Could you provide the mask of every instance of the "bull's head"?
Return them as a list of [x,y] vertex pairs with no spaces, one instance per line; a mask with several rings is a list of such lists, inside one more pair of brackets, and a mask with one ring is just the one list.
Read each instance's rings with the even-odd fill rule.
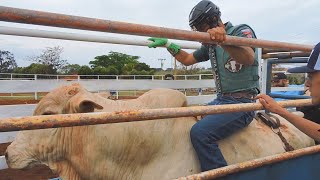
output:
[[[58,128],[59,129],[54,129],[32,130],[20,132],[17,134],[16,138],[7,149],[5,156],[9,167],[17,169],[29,168],[41,163],[47,165],[64,157],[64,151],[68,145],[68,141],[69,131],[72,131],[72,128]],[[78,84],[74,84],[70,86],[63,86],[54,90],[46,95],[38,104],[33,114],[34,116],[41,115],[70,114],[71,113],[83,113],[92,112],[96,109],[103,109],[103,107],[97,103],[97,96],[89,92]]]

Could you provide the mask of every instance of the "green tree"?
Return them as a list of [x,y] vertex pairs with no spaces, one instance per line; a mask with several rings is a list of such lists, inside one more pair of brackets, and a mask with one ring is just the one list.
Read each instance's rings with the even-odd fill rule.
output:
[[135,69],[139,71],[144,71],[142,70],[146,71],[150,71],[151,70],[150,66],[144,63],[138,62],[140,63],[135,64],[134,70]]
[[93,69],[93,74],[96,75],[104,75],[108,74],[108,72],[107,68],[100,66],[98,66]]
[[138,60],[141,57],[137,56],[133,56],[117,52],[112,52],[111,50],[108,55],[97,56],[94,60],[89,62],[90,65],[93,69],[99,66],[105,67],[108,68],[109,66],[113,66],[120,72],[118,73],[122,73],[122,70],[125,65],[131,63],[135,64],[139,63]]
[[0,49],[0,72],[4,73],[8,73],[13,72],[14,69],[17,68],[17,64],[15,60],[14,56],[11,52],[7,51],[1,51]]
[[32,74],[53,74],[56,72],[48,65],[40,64],[32,63],[32,64],[26,67],[20,67],[15,69],[14,71],[15,73]]
[[110,67],[106,68],[107,70],[107,74],[110,75],[119,75],[119,73],[118,69],[114,66],[108,66]]
[[92,75],[93,71],[92,70],[89,66],[85,65],[84,65],[80,67],[79,72],[78,70],[79,75]]
[[78,74],[79,71],[81,67],[79,64],[69,64],[65,66],[64,66],[61,71],[61,73],[66,74],[72,74],[70,75],[74,74]]

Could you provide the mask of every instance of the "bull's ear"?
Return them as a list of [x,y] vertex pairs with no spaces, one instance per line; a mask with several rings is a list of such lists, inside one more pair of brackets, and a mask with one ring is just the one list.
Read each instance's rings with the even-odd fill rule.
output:
[[83,113],[94,112],[94,109],[103,109],[103,107],[95,102],[90,100],[85,100],[81,101],[78,107],[78,111],[79,113]]
[[102,107],[98,102],[99,98],[98,98],[91,93],[87,92],[80,92],[74,96],[69,100],[68,105],[65,110],[66,113],[83,113],[94,112],[94,109],[103,109],[103,105]]

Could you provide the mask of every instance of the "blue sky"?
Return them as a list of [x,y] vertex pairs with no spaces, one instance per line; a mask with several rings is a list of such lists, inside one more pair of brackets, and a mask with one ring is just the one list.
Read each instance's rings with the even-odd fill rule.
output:
[[[315,44],[320,41],[320,13],[318,9],[320,6],[320,1],[316,0],[307,0],[303,1],[293,0],[244,0],[240,1],[234,0],[216,0],[215,3],[221,8],[223,21],[230,21],[234,24],[248,24],[253,28],[260,39],[264,39],[307,44]],[[112,20],[182,29],[189,30],[188,21],[188,16],[191,9],[200,0],[123,0],[119,1],[101,0],[37,0],[1,0],[0,5],[5,6],[60,13]],[[1,44],[0,49],[11,51],[15,56],[19,66],[25,66],[30,64],[26,57],[36,55],[42,51],[45,47],[62,46],[64,49],[63,57],[70,63],[86,64],[96,56],[106,54],[110,51],[115,51],[140,56],[142,61],[154,67],[160,67],[159,57],[167,59],[165,63],[165,68],[171,67],[171,55],[164,49],[150,49],[146,47],[140,47],[67,41],[30,38],[0,35]],[[6,26],[21,27],[68,32],[113,36],[125,38],[132,38],[125,35],[121,35],[104,33],[65,29],[0,22],[0,26]],[[205,67],[209,67],[210,63],[206,62],[198,65]],[[133,37],[137,39],[145,39],[148,37]]]

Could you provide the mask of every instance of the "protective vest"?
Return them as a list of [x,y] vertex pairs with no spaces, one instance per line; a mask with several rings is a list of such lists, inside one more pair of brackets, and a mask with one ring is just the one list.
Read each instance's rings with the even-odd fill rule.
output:
[[[259,84],[258,65],[259,67],[257,49],[255,52],[255,59],[253,65],[243,65],[238,63],[222,48],[220,46],[210,45],[209,48],[209,55],[211,62],[213,71],[215,76],[215,80],[217,91],[217,93],[231,93],[235,92],[251,90],[254,92],[258,93]],[[234,26],[229,28],[228,27],[226,31],[228,35],[234,36],[234,34],[238,28],[249,27],[249,26],[242,24],[243,25]]]

